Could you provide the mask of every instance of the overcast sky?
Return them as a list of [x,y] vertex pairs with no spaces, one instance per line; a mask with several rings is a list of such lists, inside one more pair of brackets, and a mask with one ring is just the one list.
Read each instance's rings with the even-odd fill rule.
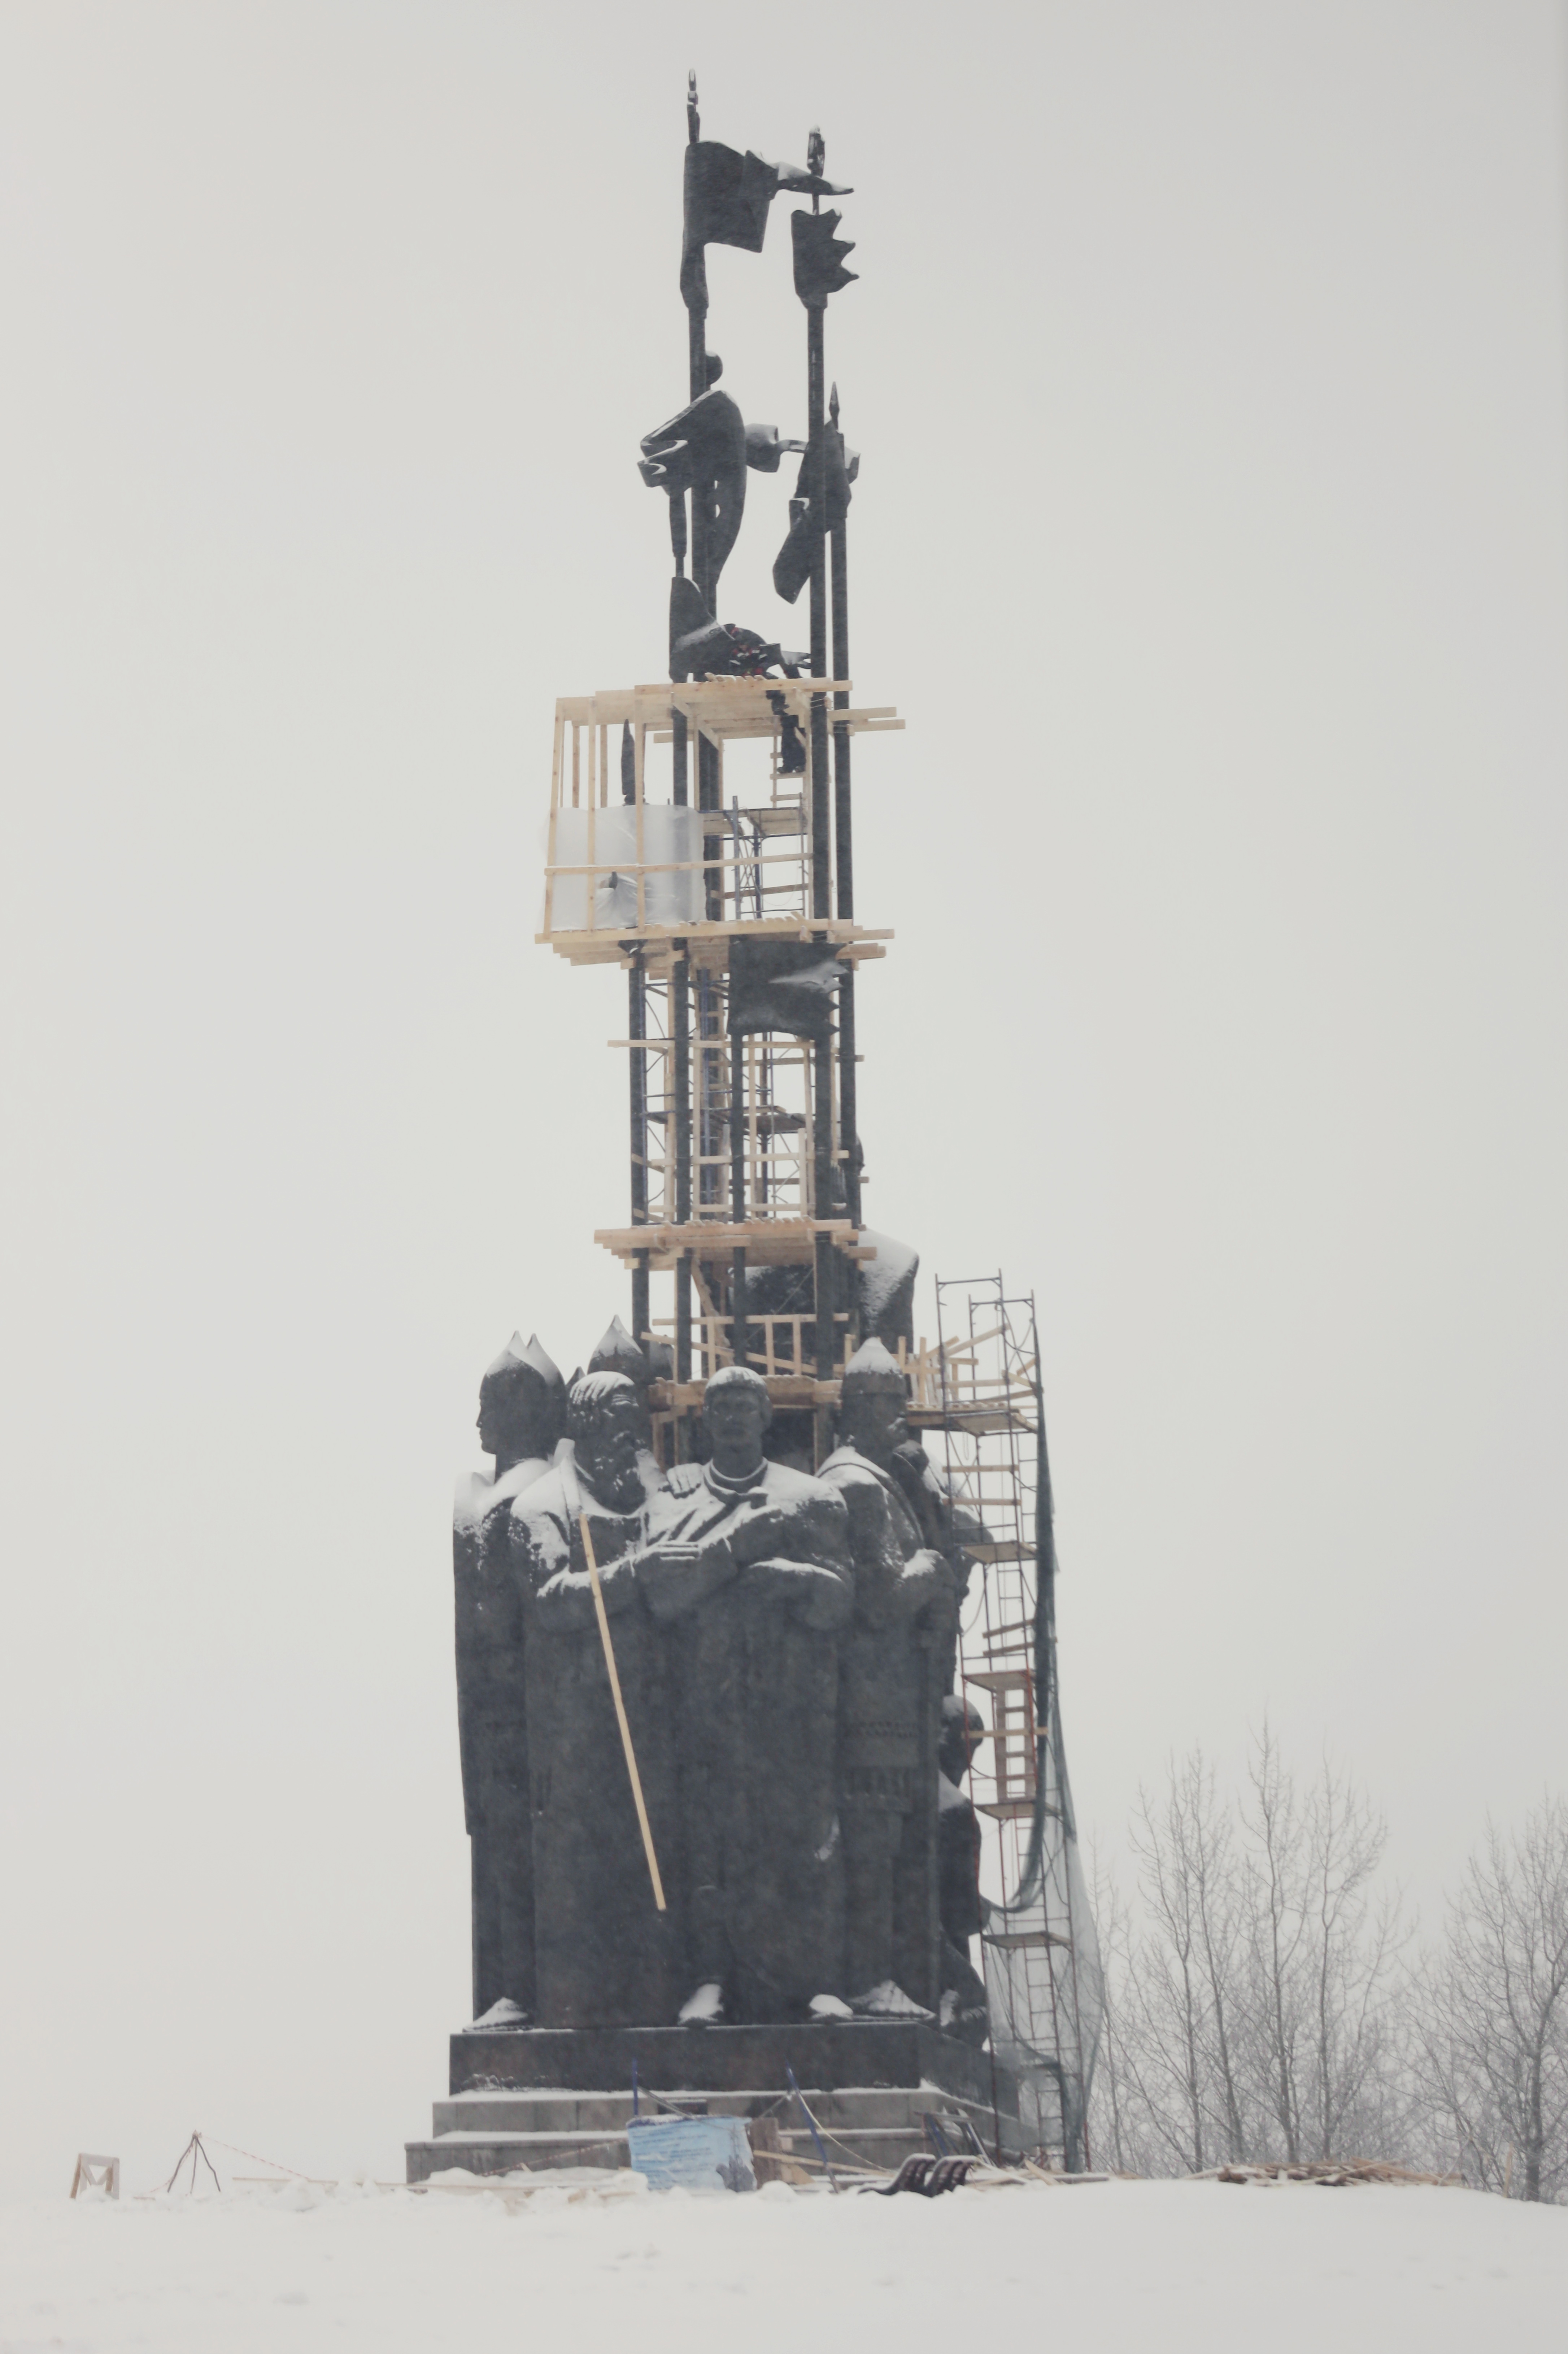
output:
[[[1100,0],[954,10],[594,6],[12,2],[0,17],[0,774],[4,777],[4,1632],[0,1646],[0,2190],[65,2189],[77,2148],[117,2149],[143,2189],[196,2126],[301,2168],[402,2169],[468,2008],[466,1881],[450,1659],[450,1507],[483,1366],[516,1326],[571,1368],[629,1294],[592,1230],[625,1222],[624,991],[613,971],[573,972],[534,944],[554,697],[660,675],[669,543],[635,443],[685,398],[685,320],[676,287],[684,71],[697,66],[707,134],[797,162],[820,121],[862,277],[829,312],[829,361],[863,467],[853,506],[856,687],[909,726],[857,755],[857,906],[898,938],[859,991],[868,1214],[942,1272],[996,1267],[1038,1297],[1058,1499],[1066,1720],[1081,1814],[1117,1850],[1138,1785],[1194,1741],[1231,1761],[1266,1710],[1305,1765],[1327,1744],[1389,1814],[1392,1862],[1430,1920],[1489,1808],[1513,1818],[1565,1769],[1564,620],[1568,620],[1563,26],[1542,0]],[[747,414],[800,429],[804,340],[779,214],[762,257],[715,253],[710,335]],[[722,610],[772,634],[788,477],[758,479]]]

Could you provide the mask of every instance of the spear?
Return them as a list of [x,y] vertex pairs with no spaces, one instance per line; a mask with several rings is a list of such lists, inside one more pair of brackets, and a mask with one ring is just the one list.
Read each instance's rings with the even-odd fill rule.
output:
[[667,1909],[625,1706],[623,1702],[609,1622],[592,1540],[587,1511],[579,1513],[579,1528],[612,1698],[656,1905],[661,1914]]

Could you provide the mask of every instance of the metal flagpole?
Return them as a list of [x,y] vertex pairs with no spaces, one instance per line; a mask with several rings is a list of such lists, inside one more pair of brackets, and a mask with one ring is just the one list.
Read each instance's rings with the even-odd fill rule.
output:
[[[862,1224],[861,1179],[857,1119],[854,966],[847,961],[838,994],[839,1049],[839,1122],[847,1207],[856,1229]],[[833,726],[834,843],[836,882],[836,913],[841,920],[853,921],[853,905],[850,728],[845,721]],[[831,534],[831,576],[833,678],[843,682],[850,679],[846,504]],[[842,464],[842,441],[839,428],[839,398],[835,383],[829,402],[831,429],[838,441],[838,457]],[[847,712],[850,697],[846,687],[833,696],[834,710]]]
[[[824,300],[807,303],[809,500],[813,526],[810,586],[810,654],[811,677],[819,682],[828,675],[828,619],[826,511],[826,420],[824,411]],[[819,691],[810,696],[810,754],[811,779],[811,913],[820,921],[830,917],[831,867],[829,736],[826,696]],[[832,1044],[825,1038],[815,1042],[813,1051],[813,1209],[819,1223],[831,1216],[833,1155]],[[830,1237],[818,1231],[814,1251],[815,1370],[819,1384],[833,1379],[836,1293],[835,1255]],[[814,178],[822,176],[826,148],[820,128],[813,127],[808,137],[807,167]],[[817,1458],[820,1462],[832,1443],[826,1408],[817,1411]],[[812,215],[820,214],[820,195],[811,195]],[[826,931],[815,935],[825,944]]]

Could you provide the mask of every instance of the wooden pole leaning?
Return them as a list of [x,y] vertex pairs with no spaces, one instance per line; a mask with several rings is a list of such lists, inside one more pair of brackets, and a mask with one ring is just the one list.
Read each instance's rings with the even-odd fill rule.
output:
[[656,1906],[662,1914],[667,1909],[630,1732],[621,1691],[587,1511],[579,1513],[579,1527],[612,1697]]

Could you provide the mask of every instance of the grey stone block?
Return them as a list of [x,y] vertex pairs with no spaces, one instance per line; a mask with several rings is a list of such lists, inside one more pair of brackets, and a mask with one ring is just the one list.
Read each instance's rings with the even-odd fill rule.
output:
[[[993,2062],[989,2055],[927,2026],[858,2021],[843,2025],[626,2028],[460,2032],[450,2039],[450,2093],[525,2091],[628,2092],[635,2062],[641,2088],[669,2094],[786,2089],[789,2067],[806,2094],[845,2087],[929,2087],[990,2107],[993,2099]],[[1017,2081],[999,2064],[994,2067],[996,2105],[1005,2114],[1017,2115]]]

